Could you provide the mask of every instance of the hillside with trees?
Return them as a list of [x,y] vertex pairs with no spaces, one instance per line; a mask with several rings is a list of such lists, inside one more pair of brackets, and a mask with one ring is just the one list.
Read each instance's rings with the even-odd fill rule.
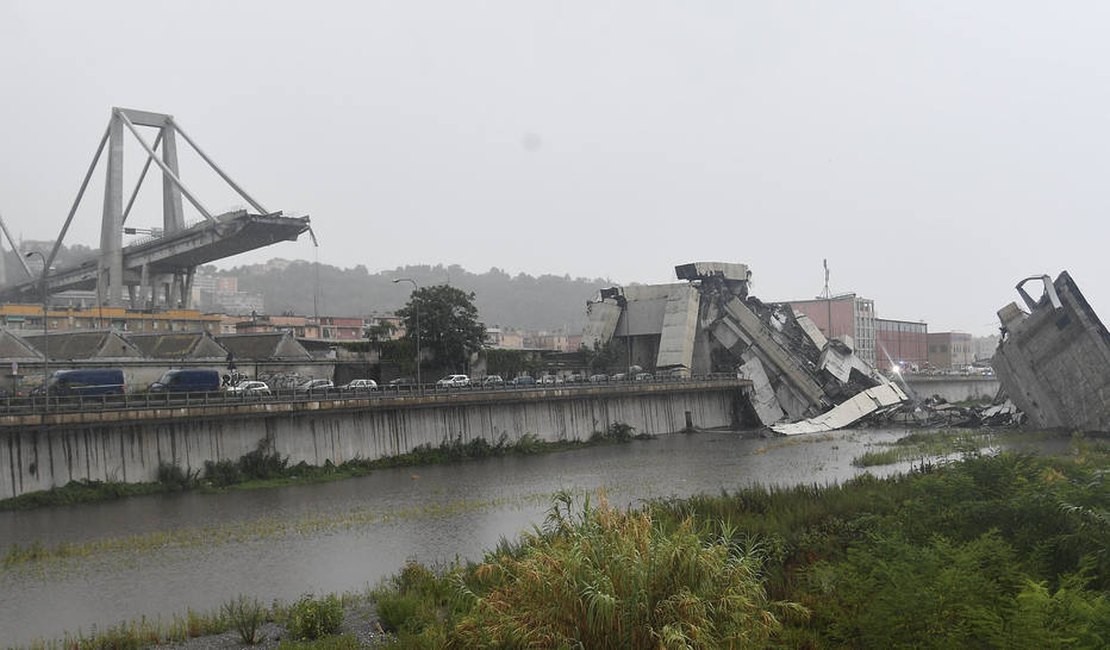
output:
[[319,313],[336,315],[359,316],[395,311],[408,301],[411,285],[392,283],[395,278],[412,278],[422,287],[446,284],[468,293],[473,292],[481,321],[490,326],[508,326],[533,329],[581,329],[585,321],[585,303],[601,288],[612,284],[606,280],[547,275],[535,277],[521,273],[513,276],[496,267],[477,275],[458,266],[407,266],[371,274],[362,264],[348,270],[325,264],[317,266],[313,262],[276,259],[263,264],[236,267],[216,274],[238,276],[239,290],[263,293],[267,312],[273,313],[292,312],[312,315],[316,296]]
[[[303,260],[280,259],[218,271],[213,265],[204,269],[219,276],[238,275],[240,291],[263,293],[267,313],[276,314],[287,312],[312,315],[315,306],[322,315],[363,316],[395,311],[407,303],[411,286],[394,284],[392,280],[401,277],[412,278],[422,287],[446,284],[475,295],[480,320],[488,325],[535,329],[557,329],[580,330],[585,322],[585,302],[601,288],[613,285],[607,279],[549,275],[532,276],[522,273],[512,275],[494,266],[484,273],[474,273],[456,265],[417,265],[370,273],[364,265],[346,268]],[[62,245],[55,263],[55,268],[65,268],[96,257],[97,249],[82,245]],[[2,258],[9,281],[16,282],[26,278],[15,253],[5,247]],[[49,252],[50,243],[27,241],[24,248]]]

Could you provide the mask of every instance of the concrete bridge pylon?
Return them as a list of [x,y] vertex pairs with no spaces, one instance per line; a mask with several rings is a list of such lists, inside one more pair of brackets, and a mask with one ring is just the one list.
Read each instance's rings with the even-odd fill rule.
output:
[[[308,217],[290,218],[269,210],[247,193],[210,158],[182,128],[170,114],[114,107],[105,131],[59,235],[45,261],[50,276],[45,284],[49,292],[78,288],[95,288],[99,305],[124,307],[126,287],[129,307],[142,309],[190,307],[193,280],[197,265],[284,240],[293,240],[310,229]],[[99,252],[93,268],[91,260],[77,268],[55,271],[52,266],[95,170],[106,148],[106,170]],[[178,160],[178,135],[254,210],[255,214],[240,211],[214,216],[182,181]],[[162,228],[148,231],[155,240],[123,247],[123,235],[141,230],[125,227],[139,191],[153,162],[162,171]],[[137,182],[125,204],[123,186],[125,133],[130,133],[147,155]],[[24,263],[30,282],[0,289],[0,299],[19,299],[27,296],[35,279]],[[185,226],[183,200],[187,200],[205,218],[202,224]],[[153,143],[148,142],[139,128],[157,129]],[[13,248],[18,248],[4,226],[3,231]]]

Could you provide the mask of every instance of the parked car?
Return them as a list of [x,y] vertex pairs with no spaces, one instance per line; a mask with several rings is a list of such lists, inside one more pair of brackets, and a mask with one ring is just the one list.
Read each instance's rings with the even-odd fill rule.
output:
[[601,383],[610,381],[609,375],[603,373],[599,373],[590,376],[588,380],[592,383]]
[[[125,390],[125,384],[123,370],[116,368],[86,368],[88,369],[58,370],[50,378],[47,390],[49,395],[57,396],[124,394]],[[40,389],[37,394],[42,394]]]
[[630,378],[627,373],[616,373],[610,377],[610,381],[624,381]]
[[442,378],[436,382],[436,388],[455,388],[470,387],[470,378],[464,374],[453,374]]
[[545,375],[540,378],[539,383],[545,385],[549,385],[562,384],[563,380],[555,375]]
[[511,383],[516,386],[527,385],[535,385],[537,381],[533,377],[525,375],[514,378]]
[[218,371],[210,369],[179,369],[167,371],[160,379],[149,386],[148,391],[152,393],[162,392],[167,393],[212,392],[220,391],[221,379]]
[[247,396],[256,396],[271,395],[270,387],[264,382],[255,380],[249,380],[240,382],[227,388],[227,393],[232,395]]
[[401,389],[416,387],[416,379],[409,377],[399,377],[388,382],[385,387],[391,389]]
[[500,387],[505,383],[502,377],[498,375],[491,375],[483,378],[481,385],[488,388],[495,387]]
[[296,386],[295,389],[298,392],[305,392],[309,393],[324,392],[334,389],[334,383],[329,379],[309,379]]
[[566,383],[581,383],[586,381],[585,375],[581,373],[572,373],[565,378]]
[[642,373],[638,373],[633,377],[634,381],[654,381],[654,376],[650,373],[644,372],[640,372]]
[[378,386],[377,382],[372,379],[354,379],[339,387],[340,389],[350,391],[363,391],[376,390]]

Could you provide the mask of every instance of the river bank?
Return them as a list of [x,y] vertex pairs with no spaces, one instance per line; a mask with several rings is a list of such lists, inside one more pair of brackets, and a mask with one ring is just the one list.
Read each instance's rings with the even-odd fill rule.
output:
[[545,441],[528,433],[513,442],[504,437],[492,442],[480,437],[464,442],[459,438],[444,441],[438,446],[421,445],[409,453],[372,460],[354,459],[338,465],[310,466],[303,462],[293,466],[262,440],[257,449],[235,460],[206,463],[202,470],[192,470],[169,464],[160,465],[157,482],[129,483],[111,481],[73,481],[62,487],[45,491],[33,492],[0,501],[0,512],[66,505],[89,504],[131,497],[195,490],[209,492],[231,489],[260,489],[336,481],[365,476],[376,470],[399,467],[409,467],[515,455],[529,455],[582,448],[602,444],[620,443],[652,437],[635,434],[634,428],[622,423],[615,423],[603,432],[597,432],[587,440]]
[[239,594],[250,594],[265,602],[294,600],[304,593],[364,593],[413,559],[436,566],[460,559],[478,560],[489,549],[543,521],[554,494],[567,490],[579,497],[605,491],[611,503],[623,508],[661,499],[677,499],[744,489],[756,484],[775,486],[840,484],[864,473],[882,476],[907,471],[915,461],[865,469],[852,462],[869,451],[889,447],[909,433],[900,429],[847,431],[793,439],[755,439],[728,432],[711,432],[532,455],[477,459],[466,463],[389,468],[352,480],[259,490],[175,493],[96,504],[0,513],[0,548],[38,546],[47,552],[14,563],[0,572],[0,628],[8,645],[28,645],[36,638],[57,638],[64,632],[141,616],[164,621],[186,608],[204,612]]

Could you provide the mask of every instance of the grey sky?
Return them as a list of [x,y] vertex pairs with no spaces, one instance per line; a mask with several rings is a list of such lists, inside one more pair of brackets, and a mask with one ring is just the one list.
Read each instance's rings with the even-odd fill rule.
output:
[[[881,317],[928,320],[931,330],[961,329],[983,335],[995,329],[994,311],[1015,297],[1011,287],[1023,276],[1070,269],[1095,309],[1110,319],[1106,214],[1110,205],[1110,5],[1105,3],[943,2],[351,2],[0,2],[0,209],[14,230],[29,239],[55,238],[114,105],[171,113],[230,174],[272,210],[312,214],[323,262],[381,270],[412,263],[457,263],[469,269],[608,277],[619,282],[669,282],[674,264],[698,259],[747,262],[754,269],[756,294],[767,300],[812,297],[822,288],[821,259],[830,258],[833,291],[853,290],[874,299]],[[242,203],[183,152],[183,178],[218,212]],[[96,244],[103,177],[99,174],[66,243]],[[240,263],[278,257],[313,258],[308,239],[231,260]],[[151,183],[140,207],[159,207],[159,183]],[[137,146],[129,146],[125,166],[134,175],[142,163]],[[128,225],[158,225],[138,211]]]

